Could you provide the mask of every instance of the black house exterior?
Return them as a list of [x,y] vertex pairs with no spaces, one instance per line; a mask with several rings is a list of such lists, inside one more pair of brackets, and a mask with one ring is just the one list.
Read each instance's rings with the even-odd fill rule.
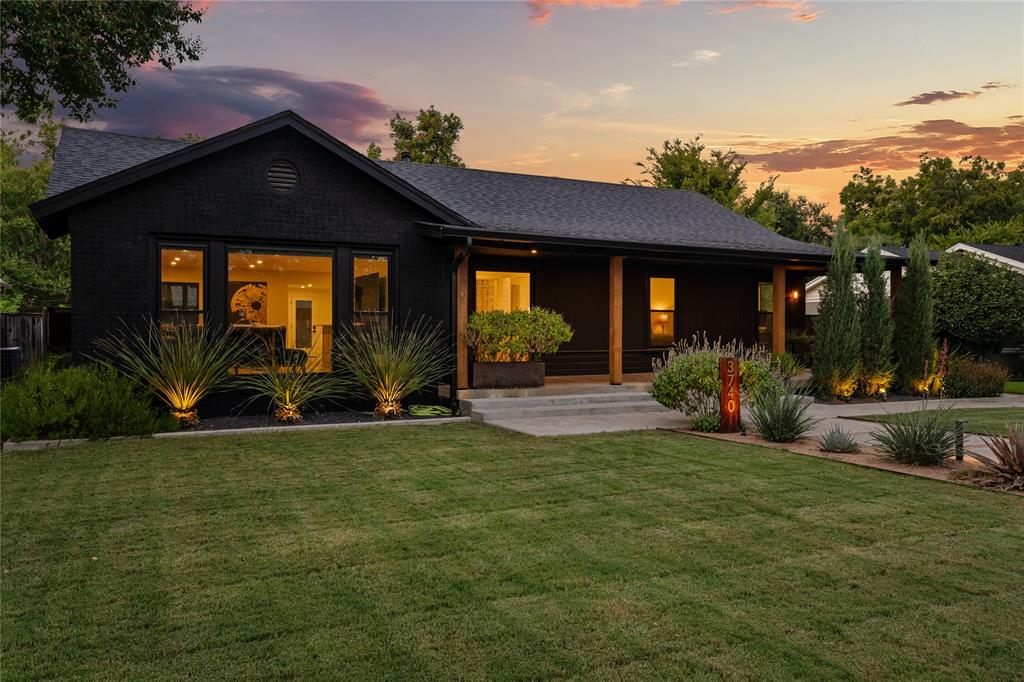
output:
[[72,234],[72,339],[75,353],[89,353],[94,340],[129,320],[152,316],[167,325],[185,322],[259,329],[287,348],[300,348],[327,370],[333,330],[371,315],[394,320],[421,315],[447,325],[457,357],[457,387],[470,386],[469,353],[459,339],[471,311],[545,306],[561,312],[576,331],[573,341],[548,361],[548,374],[608,375],[610,383],[622,382],[622,373],[650,371],[650,361],[672,341],[699,332],[784,348],[786,328],[802,329],[804,280],[822,272],[829,250],[784,238],[696,193],[404,163],[371,161],[290,111],[194,144],[68,128],[63,131],[47,196],[31,209],[50,237]]

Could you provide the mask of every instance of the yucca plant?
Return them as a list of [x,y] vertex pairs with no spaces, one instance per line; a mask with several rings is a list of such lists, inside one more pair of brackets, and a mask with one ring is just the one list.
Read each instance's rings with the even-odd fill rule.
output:
[[230,369],[244,363],[251,353],[253,339],[247,335],[227,334],[220,329],[209,326],[183,325],[165,329],[153,321],[136,326],[125,325],[123,329],[96,341],[99,361],[115,368],[140,385],[151,391],[169,407],[171,416],[183,424],[192,425],[198,423],[197,402],[228,380]]
[[749,406],[751,421],[755,428],[764,439],[774,442],[792,442],[807,434],[820,421],[808,414],[811,402],[806,395],[784,386],[774,386],[763,391],[751,402]]
[[942,462],[953,454],[956,442],[952,416],[947,408],[929,410],[923,406],[920,411],[894,414],[892,421],[882,423],[881,430],[872,436],[875,445],[883,453],[905,464],[918,465],[935,465]]
[[985,472],[991,476],[994,483],[1007,490],[1024,490],[1024,428],[1020,424],[1009,425],[1007,437],[984,437],[984,441],[992,453],[972,452],[972,456],[981,464]]
[[372,321],[346,330],[335,339],[336,358],[347,380],[365,389],[376,403],[375,414],[378,418],[398,418],[401,413],[401,401],[425,386],[443,379],[449,371],[449,352],[443,327],[421,319],[393,327]]
[[853,453],[858,452],[859,446],[857,442],[850,434],[843,430],[837,425],[833,425],[816,440],[820,449],[825,452],[838,453]]
[[294,423],[302,421],[302,411],[312,403],[319,401],[333,401],[346,395],[346,384],[339,374],[311,370],[305,353],[286,351],[282,353],[270,343],[266,343],[264,351],[256,360],[256,373],[241,376],[239,383],[254,392],[248,403],[262,397],[270,398],[275,416],[281,422]]

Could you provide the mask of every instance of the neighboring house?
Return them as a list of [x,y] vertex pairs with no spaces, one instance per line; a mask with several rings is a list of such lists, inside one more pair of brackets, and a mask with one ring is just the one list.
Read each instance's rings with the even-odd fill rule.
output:
[[[901,276],[905,269],[904,265],[909,257],[909,248],[886,245],[882,245],[881,254],[887,262],[887,269],[884,275],[886,286],[886,291],[891,293],[891,283],[892,273],[898,270]],[[805,314],[810,317],[818,316],[821,294],[821,289],[825,282],[825,276],[819,276],[808,280],[805,289]],[[940,255],[939,251],[929,250],[928,254],[931,265],[937,265]],[[863,279],[861,273],[855,273],[854,278],[854,283],[858,290],[863,289]],[[865,254],[868,249],[863,249],[860,253]]]
[[1010,269],[1024,276],[1024,245],[977,244],[959,243],[945,250],[950,253],[965,252],[983,258]]
[[447,325],[458,360],[455,382],[467,387],[470,369],[461,334],[470,311],[544,306],[561,312],[576,332],[572,342],[548,361],[548,374],[601,374],[618,384],[624,372],[645,372],[672,341],[696,333],[770,343],[782,351],[786,327],[803,329],[802,291],[807,278],[824,271],[829,249],[785,238],[694,192],[397,162],[373,162],[290,111],[194,144],[70,128],[63,129],[46,198],[32,205],[33,214],[50,237],[72,234],[72,348],[78,355],[90,352],[94,340],[126,322],[152,316],[165,324],[213,324],[254,329],[287,348],[303,350],[320,369],[329,369],[331,337],[341,326],[424,316]]

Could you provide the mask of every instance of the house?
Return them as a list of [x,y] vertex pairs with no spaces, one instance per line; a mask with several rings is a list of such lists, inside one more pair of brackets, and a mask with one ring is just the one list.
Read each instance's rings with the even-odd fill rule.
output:
[[951,253],[964,252],[986,259],[996,264],[1010,269],[1019,274],[1024,275],[1024,245],[980,244],[957,243],[945,251]]
[[823,272],[830,250],[780,236],[694,192],[398,162],[374,162],[288,110],[196,144],[72,128],[63,129],[46,198],[31,207],[49,237],[72,234],[72,346],[77,355],[90,352],[94,339],[116,328],[120,321],[151,317],[165,324],[215,324],[256,330],[288,349],[303,351],[319,369],[330,369],[330,344],[334,331],[347,324],[425,316],[448,326],[457,359],[454,380],[459,388],[470,386],[470,361],[461,335],[471,311],[546,306],[561,313],[576,331],[572,342],[547,361],[549,375],[604,375],[614,385],[624,373],[645,372],[673,341],[701,331],[784,350],[786,328],[804,328],[802,294],[806,279]]
[[[886,283],[886,291],[892,294],[891,282],[894,275],[901,279],[905,269],[904,265],[909,258],[909,248],[889,245],[881,245],[881,254],[887,265],[886,271],[883,275]],[[809,319],[818,316],[821,296],[821,289],[825,282],[825,276],[819,276],[808,280],[805,289],[805,314]],[[940,257],[940,251],[928,250],[929,263],[933,266],[937,265]],[[861,273],[855,273],[854,278],[854,284],[859,289],[863,288],[863,279]],[[866,248],[859,253],[864,254],[868,252]]]

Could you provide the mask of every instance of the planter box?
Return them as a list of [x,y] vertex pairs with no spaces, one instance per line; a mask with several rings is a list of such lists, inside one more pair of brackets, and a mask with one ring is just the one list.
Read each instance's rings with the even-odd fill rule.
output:
[[505,388],[538,387],[544,385],[545,367],[544,362],[494,362],[490,363],[473,363],[473,388]]

